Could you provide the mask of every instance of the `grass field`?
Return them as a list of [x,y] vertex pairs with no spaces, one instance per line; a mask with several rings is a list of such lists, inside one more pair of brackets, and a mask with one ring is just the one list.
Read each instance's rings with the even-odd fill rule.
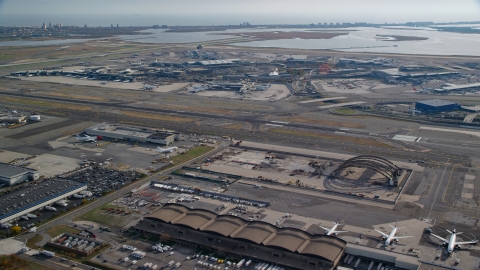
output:
[[58,225],[60,226],[53,227],[46,231],[47,234],[52,237],[55,237],[61,234],[66,232],[69,233],[76,234],[82,231],[65,225]]
[[356,110],[354,110],[350,108],[342,107],[344,108],[340,108],[334,109],[335,112],[340,114],[349,115],[355,115],[357,113]]
[[50,268],[46,266],[21,258],[18,256],[13,254],[11,255],[1,255],[0,258],[0,263],[1,261],[0,268],[1,270],[5,269],[5,270],[9,269],[14,270],[18,269],[19,270],[53,270],[53,268]]
[[198,146],[194,148],[193,148],[182,154],[180,154],[171,158],[171,162],[172,161],[176,164],[180,164],[186,162],[204,154],[210,151],[215,148],[208,146]]
[[42,95],[49,96],[58,97],[69,98],[79,100],[98,101],[107,101],[107,99],[105,98],[100,97],[96,96],[91,96],[79,95],[62,93],[54,92],[42,92]]
[[229,125],[224,125],[223,128],[238,130],[241,130],[243,128],[243,124],[231,124]]
[[29,239],[28,240],[26,244],[26,246],[32,249],[38,249],[39,247],[35,245],[37,243],[43,240],[43,237],[41,235],[37,235]]
[[278,128],[272,128],[268,131],[275,133],[285,135],[291,135],[295,137],[300,136],[304,137],[308,137],[317,139],[332,140],[342,142],[349,142],[354,144],[363,145],[367,145],[375,147],[388,148],[390,149],[395,147],[375,140],[347,136],[343,136],[336,134],[327,134],[311,132],[291,130]]
[[48,101],[43,101],[25,98],[2,97],[1,101],[4,102],[15,103],[25,105],[35,106],[47,108],[55,108],[70,109],[75,110],[86,111],[91,109],[91,107],[78,105]]
[[362,125],[354,123],[340,122],[325,120],[316,119],[299,116],[291,116],[293,117],[288,117],[282,118],[281,122],[282,121],[293,122],[304,123],[322,125],[332,126],[334,127],[355,128],[360,129],[365,128],[365,125]]
[[177,122],[191,122],[194,120],[191,118],[183,117],[167,115],[156,114],[139,112],[135,111],[130,111],[120,110],[118,112],[127,116],[131,117],[135,117],[147,119],[151,119],[164,121]]
[[86,220],[96,222],[105,225],[115,227],[120,227],[125,225],[133,219],[136,218],[133,214],[129,215],[118,214],[108,213],[105,209],[111,208],[120,209],[131,212],[131,209],[121,207],[109,204],[105,204],[86,213],[78,217],[74,218],[75,221],[80,220]]

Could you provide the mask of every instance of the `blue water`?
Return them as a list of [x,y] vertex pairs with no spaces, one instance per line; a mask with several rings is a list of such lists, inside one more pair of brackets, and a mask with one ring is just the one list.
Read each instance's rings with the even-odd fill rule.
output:
[[[443,55],[463,55],[480,56],[480,34],[465,34],[442,32],[429,28],[386,28],[358,27],[360,28],[332,29],[336,31],[349,31],[347,35],[338,36],[331,39],[287,39],[245,42],[232,44],[236,46],[255,47],[270,47],[304,49],[327,49],[341,51],[410,54]],[[282,29],[241,29],[223,31],[207,32],[177,33],[165,32],[161,29],[149,29],[150,34],[131,36],[119,36],[126,40],[145,43],[161,44],[168,43],[179,43],[202,42],[212,40],[231,38],[236,36],[228,35],[237,32],[281,31]],[[68,40],[26,41],[12,41],[0,42],[0,46],[26,46],[59,45],[87,41],[83,39],[66,39]],[[375,39],[375,35],[393,35],[427,37],[427,40],[413,41],[383,41]],[[287,31],[311,31],[308,29],[283,29]],[[211,35],[225,32],[226,35]]]

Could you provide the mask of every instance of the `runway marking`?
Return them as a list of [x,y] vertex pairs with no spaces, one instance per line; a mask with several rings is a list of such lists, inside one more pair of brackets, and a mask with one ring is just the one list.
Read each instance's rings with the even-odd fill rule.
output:
[[[442,175],[439,180],[440,182],[441,183],[437,184],[437,189],[432,202],[430,208],[429,214],[428,217],[430,217],[430,215],[435,204],[437,199],[438,193],[440,189],[441,184],[442,184],[445,173],[448,166],[449,159],[447,159],[447,164],[446,162],[444,170],[442,174]],[[453,167],[452,170],[453,172]],[[443,199],[442,200],[443,202]]]
[[285,125],[289,124],[289,122],[275,121],[271,121],[272,123],[285,124]]
[[396,135],[391,139],[395,140],[411,142],[416,142],[414,141],[418,138],[417,137],[402,135],[398,135],[398,134]]
[[271,124],[264,124],[267,126],[281,127],[283,127],[283,125]]
[[435,131],[439,131],[448,132],[465,134],[472,135],[480,137],[480,132],[476,131],[472,131],[455,129],[438,128],[422,126],[418,129],[422,130],[422,129]]

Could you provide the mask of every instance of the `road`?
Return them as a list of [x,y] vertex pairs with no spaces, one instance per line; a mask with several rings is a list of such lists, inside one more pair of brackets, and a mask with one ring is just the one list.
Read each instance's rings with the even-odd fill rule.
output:
[[[147,177],[131,185],[118,190],[113,193],[103,197],[101,197],[95,201],[83,207],[71,211],[66,214],[38,227],[36,233],[25,233],[21,235],[14,237],[18,240],[24,242],[24,241],[51,228],[61,224],[65,224],[71,221],[75,217],[82,215],[88,212],[109,202],[119,198],[129,193],[133,189],[140,187],[140,186],[153,180],[160,174],[169,174],[174,171],[193,162],[195,160],[191,160],[181,164],[177,165],[171,168],[164,171],[159,172]],[[229,146],[229,142],[224,141],[221,145],[217,147],[213,150],[197,158],[205,157],[222,150]]]
[[[435,154],[433,150],[424,154],[418,144],[406,143],[400,141],[392,140],[393,135],[397,133],[396,129],[372,132],[368,130],[348,129],[326,126],[313,125],[291,122],[282,122],[266,120],[264,114],[232,115],[213,114],[184,110],[180,111],[171,109],[151,108],[145,108],[129,105],[124,102],[95,102],[84,100],[80,100],[57,97],[43,96],[34,96],[17,93],[2,92],[0,95],[16,97],[29,98],[38,100],[55,101],[66,103],[87,105],[92,106],[97,106],[110,109],[123,109],[142,112],[168,114],[177,116],[192,117],[203,119],[209,119],[249,123],[254,127],[261,125],[269,125],[272,127],[293,128],[325,133],[333,133],[340,138],[345,135],[389,142],[393,145],[399,145],[397,149],[386,150],[381,148],[379,152],[383,155],[387,154],[391,157],[404,158],[405,150],[415,151],[419,158],[423,160],[429,159],[435,162],[445,162],[446,159],[442,153]],[[205,128],[199,125],[194,127],[188,122],[184,127],[195,132],[202,133],[220,132],[217,134],[222,134],[228,131],[220,127],[211,126],[207,129],[215,129],[213,130],[201,130]],[[284,139],[280,139],[281,135],[267,132],[259,132],[254,134],[248,134],[248,136],[255,135],[257,137],[261,137],[268,141],[271,139],[275,141],[289,141]],[[451,157],[451,163],[464,163],[469,161],[464,158],[465,157]],[[453,140],[442,144],[446,147],[461,146],[461,142]],[[169,128],[176,130],[182,131],[182,123],[177,123]],[[83,119],[95,119],[98,115],[93,117],[84,115],[79,116],[72,115],[72,117],[79,117]],[[242,137],[241,130],[237,130],[234,134],[226,134],[227,135]],[[371,152],[372,148],[366,147],[360,153]],[[302,139],[301,136],[290,136],[298,142]],[[108,116],[105,112],[102,116],[102,121],[106,121]],[[312,144],[319,144],[319,142],[311,141],[305,143]],[[347,148],[342,148],[351,151],[351,147]],[[169,125],[165,121],[162,125]],[[82,112],[82,114],[87,114],[90,112]],[[249,137],[243,139],[252,140]]]

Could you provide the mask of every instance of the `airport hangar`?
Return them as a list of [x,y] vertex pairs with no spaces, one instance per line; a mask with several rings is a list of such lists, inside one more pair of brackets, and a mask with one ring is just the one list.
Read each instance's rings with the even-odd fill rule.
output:
[[5,193],[0,196],[0,223],[3,224],[8,223],[21,217],[22,216],[49,205],[82,191],[87,189],[87,185],[85,184],[70,180],[62,179],[50,179],[28,187],[20,189],[10,193]]
[[95,125],[85,129],[84,132],[85,133],[92,136],[100,136],[108,138],[137,142],[150,143],[162,145],[164,146],[171,145],[174,141],[179,139],[180,133],[171,131],[139,127],[121,125],[113,124],[104,123]]
[[416,102],[415,105],[415,109],[420,111],[423,112],[430,112],[434,113],[441,112],[457,110],[461,108],[459,104],[448,101],[437,99],[431,99],[433,100],[420,101]]
[[228,215],[218,215],[212,211],[201,209],[192,209],[181,204],[170,203],[146,216],[135,225],[136,229],[143,232],[158,235],[166,234],[175,239],[223,251],[241,256],[255,258],[261,260],[273,262],[280,265],[295,269],[335,269],[345,253],[384,262],[393,265],[398,269],[417,270],[418,266],[417,258],[401,254],[388,252],[357,245],[351,245],[339,238],[322,234],[317,236],[295,228],[279,228],[271,224],[261,221],[247,221],[239,217]]
[[12,186],[21,183],[21,182],[38,180],[40,175],[38,171],[32,170],[27,168],[10,165],[11,164],[0,163],[0,186],[3,185]]

